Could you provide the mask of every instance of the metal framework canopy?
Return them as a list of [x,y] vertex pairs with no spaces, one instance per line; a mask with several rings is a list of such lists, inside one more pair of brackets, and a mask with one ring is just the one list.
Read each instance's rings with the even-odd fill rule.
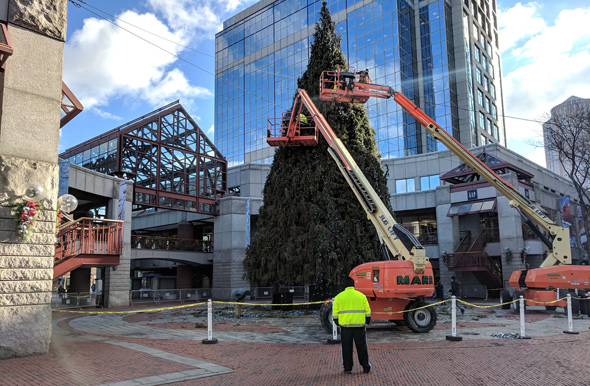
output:
[[134,210],[149,208],[161,208],[217,215],[216,198],[226,193],[227,164],[226,160],[178,101],[177,101],[152,112],[65,151],[60,157],[86,168],[132,181],[134,185]]

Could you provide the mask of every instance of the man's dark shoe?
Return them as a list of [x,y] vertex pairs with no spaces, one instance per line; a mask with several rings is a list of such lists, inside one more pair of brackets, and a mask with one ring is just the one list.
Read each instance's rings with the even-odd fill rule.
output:
[[345,368],[344,373],[347,374],[352,374],[352,371],[350,370],[346,370]]
[[461,309],[461,314],[463,315],[465,311],[464,309]]
[[364,367],[364,373],[369,373],[371,370],[372,366],[367,366],[369,367]]

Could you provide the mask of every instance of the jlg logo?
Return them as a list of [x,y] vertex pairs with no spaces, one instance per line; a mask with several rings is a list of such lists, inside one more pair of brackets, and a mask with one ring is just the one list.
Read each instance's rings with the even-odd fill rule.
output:
[[397,239],[397,236],[394,231],[393,226],[389,226],[389,222],[388,221],[385,217],[384,215],[380,215],[379,218],[386,227],[387,225],[387,230],[391,236],[395,239]]

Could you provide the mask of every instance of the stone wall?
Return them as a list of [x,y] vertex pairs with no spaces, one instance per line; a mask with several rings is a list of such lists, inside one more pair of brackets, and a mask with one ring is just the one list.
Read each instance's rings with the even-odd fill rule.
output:
[[[0,73],[0,163],[0,359],[21,356],[43,354],[48,352],[51,334],[51,314],[50,305],[53,274],[54,242],[58,184],[58,168],[57,164],[59,141],[61,90],[63,59],[63,43],[65,39],[67,0],[9,0],[7,30],[15,53],[7,59],[4,71]],[[38,214],[31,238],[26,243],[16,231],[16,223],[13,205],[22,201],[25,189],[32,182],[39,183],[45,190],[45,198],[38,201],[43,207]]]
[[44,186],[49,198],[57,195],[58,169],[56,164],[34,161],[13,157],[0,155],[0,343],[0,359],[21,356],[41,354],[48,352],[51,333],[51,311],[50,307],[53,272],[56,208],[56,198],[40,200],[44,208],[37,216],[37,221],[33,228],[33,234],[28,242],[23,241],[16,231],[16,214],[11,205],[23,201],[22,194],[31,180]]
[[66,39],[67,19],[67,1],[59,0],[9,0],[8,22],[53,38],[63,41]]

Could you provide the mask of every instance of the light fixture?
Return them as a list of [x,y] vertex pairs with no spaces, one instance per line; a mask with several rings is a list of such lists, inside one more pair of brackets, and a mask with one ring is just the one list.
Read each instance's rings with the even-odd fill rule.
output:
[[78,201],[76,197],[70,194],[64,194],[58,198],[58,204],[60,208],[60,210],[64,212],[69,213],[75,210],[78,206]]
[[63,214],[70,222],[74,221],[69,214],[73,211],[78,207],[78,201],[76,197],[70,194],[64,194],[58,198],[58,208]]
[[36,182],[31,182],[26,188],[23,194],[23,197],[29,201],[37,201],[43,199],[45,196],[45,190],[40,184]]

